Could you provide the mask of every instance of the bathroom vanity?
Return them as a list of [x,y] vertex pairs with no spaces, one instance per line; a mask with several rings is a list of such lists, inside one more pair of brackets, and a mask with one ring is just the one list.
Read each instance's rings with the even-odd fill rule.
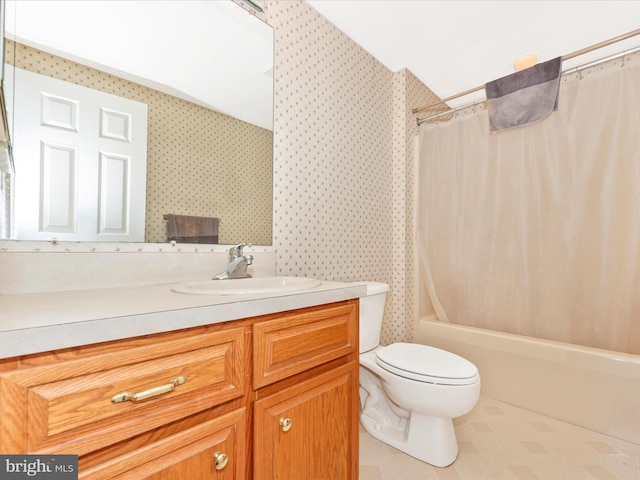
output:
[[[358,479],[358,298],[363,287],[325,281],[320,288],[283,295],[221,296],[187,295],[171,292],[168,285],[2,296],[4,312],[11,302],[22,304],[24,326],[11,329],[5,313],[0,341],[3,345],[32,339],[32,347],[14,347],[21,353],[0,359],[0,453],[78,453],[81,479],[143,478],[164,479],[186,478],[253,479]],[[109,303],[116,314],[108,318]],[[58,314],[68,311],[65,320]]]

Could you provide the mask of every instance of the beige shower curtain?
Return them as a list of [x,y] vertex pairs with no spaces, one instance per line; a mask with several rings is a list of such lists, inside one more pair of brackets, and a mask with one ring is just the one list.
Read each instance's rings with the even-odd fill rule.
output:
[[421,126],[417,232],[420,272],[439,320],[460,324],[618,351],[640,354],[640,61],[634,60],[562,78],[559,111],[535,125],[489,136],[486,110],[445,123]]

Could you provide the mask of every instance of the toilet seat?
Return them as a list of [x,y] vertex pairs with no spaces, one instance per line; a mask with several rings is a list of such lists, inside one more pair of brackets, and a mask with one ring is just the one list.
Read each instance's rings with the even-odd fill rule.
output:
[[453,353],[429,346],[409,343],[396,343],[380,349],[376,352],[376,363],[381,367],[390,372],[406,378],[422,382],[447,385],[467,385],[475,383],[479,380],[478,370],[473,363]]

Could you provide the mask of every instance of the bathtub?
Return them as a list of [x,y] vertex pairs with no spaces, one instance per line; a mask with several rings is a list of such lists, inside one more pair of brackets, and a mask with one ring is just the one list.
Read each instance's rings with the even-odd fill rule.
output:
[[474,328],[441,322],[432,317],[419,319],[414,334],[414,342],[430,345],[459,354],[474,363],[479,368],[482,384],[481,395],[501,401],[640,445],[640,355],[626,354]]

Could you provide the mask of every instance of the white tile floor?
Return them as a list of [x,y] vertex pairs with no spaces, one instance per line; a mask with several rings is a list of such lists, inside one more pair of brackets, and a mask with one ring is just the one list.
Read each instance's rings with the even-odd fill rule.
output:
[[459,448],[458,458],[451,466],[444,468],[432,467],[380,442],[368,434],[360,426],[360,480],[419,480],[442,479],[485,480],[525,479],[530,480],[579,480],[604,479],[640,480],[640,445],[630,443],[487,398],[481,397],[475,408],[468,414],[454,421]]

